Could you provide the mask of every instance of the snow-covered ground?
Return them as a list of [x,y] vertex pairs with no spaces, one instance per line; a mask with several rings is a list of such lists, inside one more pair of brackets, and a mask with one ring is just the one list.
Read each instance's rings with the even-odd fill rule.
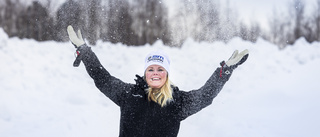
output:
[[[158,49],[165,50],[171,58],[171,79],[181,90],[189,90],[201,87],[218,66],[220,61],[228,59],[234,50],[240,50],[249,49],[250,53],[248,60],[234,71],[233,75],[221,92],[214,100],[213,104],[182,122],[179,134],[180,137],[206,137],[210,136],[217,137],[319,137],[320,117],[320,88],[319,83],[320,71],[320,43],[307,43],[303,38],[280,52],[275,45],[260,39],[255,44],[236,38],[226,44],[221,42],[209,43],[203,42],[199,43],[190,39],[180,48],[172,48],[165,46],[159,41],[152,45],[146,45],[138,47],[128,47],[121,44],[113,44],[99,41],[93,49],[106,69],[113,75],[127,82],[134,83],[135,74],[143,74],[144,58],[148,52]],[[76,68],[72,66],[75,49],[71,43],[43,42],[38,42],[28,39],[9,38],[0,28],[0,137],[113,137],[118,136],[120,115],[119,108],[101,93],[95,86],[92,80],[85,71],[83,64]]]

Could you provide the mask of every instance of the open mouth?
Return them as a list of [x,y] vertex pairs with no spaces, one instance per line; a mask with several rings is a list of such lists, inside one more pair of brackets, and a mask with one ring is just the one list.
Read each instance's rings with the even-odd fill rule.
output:
[[160,78],[151,78],[152,81],[160,81]]

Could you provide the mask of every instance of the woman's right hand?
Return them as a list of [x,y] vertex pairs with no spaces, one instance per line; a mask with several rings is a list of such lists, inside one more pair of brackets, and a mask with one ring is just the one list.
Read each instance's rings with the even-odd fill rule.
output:
[[80,30],[78,30],[78,35],[76,34],[72,26],[70,24],[67,28],[67,30],[69,37],[70,40],[75,47],[76,48],[77,48],[85,44],[84,39],[83,41],[82,35]]
[[80,47],[79,49],[80,45],[82,47],[87,47],[82,45],[85,45],[85,43],[82,37],[81,31],[79,29],[78,32],[78,36],[75,32],[72,26],[70,24],[67,28],[67,30],[69,37],[70,40],[77,50],[76,52],[77,56],[76,59],[73,64],[74,67],[78,67],[79,66],[83,56],[81,55],[80,54]]

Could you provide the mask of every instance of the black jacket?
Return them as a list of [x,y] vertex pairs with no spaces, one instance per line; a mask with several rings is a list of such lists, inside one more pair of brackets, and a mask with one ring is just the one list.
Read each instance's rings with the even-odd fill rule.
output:
[[181,121],[185,119],[189,116],[196,113],[205,107],[211,104],[213,100],[221,90],[223,86],[230,76],[224,73],[225,69],[218,68],[204,85],[199,89],[187,92],[179,90],[177,87],[173,87],[173,101],[164,107],[162,107],[158,104],[152,101],[148,101],[146,91],[147,85],[145,81],[140,77],[136,80],[136,84],[132,84],[126,83],[110,75],[108,71],[103,67],[94,53],[92,52],[90,47],[84,45],[77,49],[80,51],[79,57],[85,65],[87,71],[94,81],[97,88],[119,106],[121,111],[120,130],[120,137],[176,137],[178,133]]

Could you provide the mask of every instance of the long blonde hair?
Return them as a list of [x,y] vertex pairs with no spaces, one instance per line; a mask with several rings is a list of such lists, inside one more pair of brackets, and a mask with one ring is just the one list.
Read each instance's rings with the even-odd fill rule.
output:
[[164,85],[159,89],[154,89],[150,87],[147,90],[148,95],[148,99],[149,101],[153,101],[157,103],[163,107],[169,103],[173,98],[172,94],[171,81],[170,82],[169,77],[167,77],[167,79]]

